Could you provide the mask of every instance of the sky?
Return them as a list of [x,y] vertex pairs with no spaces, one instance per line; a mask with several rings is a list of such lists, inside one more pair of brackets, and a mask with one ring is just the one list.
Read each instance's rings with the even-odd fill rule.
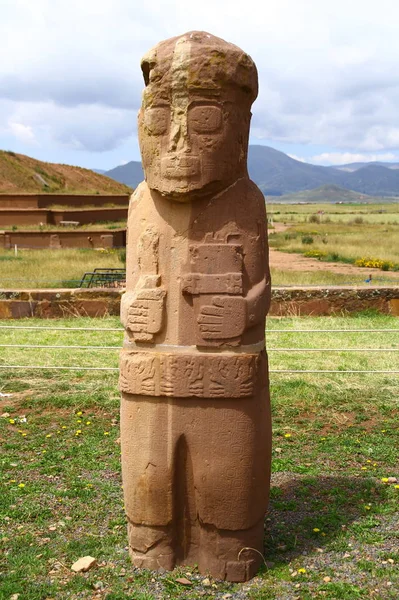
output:
[[0,0],[0,35],[2,50],[0,65],[0,149],[23,153],[48,162],[57,162],[107,170],[131,160],[140,160],[136,123],[143,85],[139,59],[153,46],[161,40],[193,30],[204,30],[235,44],[251,55],[258,67],[260,93],[254,105],[250,143],[272,146],[299,160],[322,165],[375,160],[399,162],[399,34],[399,0],[231,0],[159,0],[147,2],[134,0]]

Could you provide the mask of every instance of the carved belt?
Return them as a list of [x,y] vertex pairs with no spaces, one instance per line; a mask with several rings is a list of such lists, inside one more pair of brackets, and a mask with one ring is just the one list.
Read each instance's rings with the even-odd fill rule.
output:
[[175,397],[234,398],[249,397],[254,394],[258,377],[260,358],[260,354],[228,353],[174,353],[151,351],[133,351],[125,349],[121,353],[119,387],[122,392],[139,395]]

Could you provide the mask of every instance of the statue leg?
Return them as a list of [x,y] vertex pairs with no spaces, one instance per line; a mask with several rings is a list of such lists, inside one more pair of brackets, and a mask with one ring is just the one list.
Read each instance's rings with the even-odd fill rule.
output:
[[128,522],[129,552],[135,566],[154,570],[162,568],[170,570],[174,568],[176,560],[174,546],[172,521],[173,517],[173,499],[172,495],[173,469],[173,448],[174,440],[170,439],[171,433],[168,429],[168,412],[171,408],[167,401],[161,402],[156,398],[123,394],[121,405],[121,434],[122,472],[125,506]]
[[187,436],[194,460],[194,480],[196,492],[196,504],[200,526],[199,565],[200,572],[210,574],[214,577],[231,581],[245,581],[253,577],[262,562],[264,531],[264,516],[267,508],[270,480],[271,431],[270,408],[267,389],[263,386],[254,397],[248,398],[219,400],[217,404],[207,400],[201,402],[201,425],[198,421],[195,433]]

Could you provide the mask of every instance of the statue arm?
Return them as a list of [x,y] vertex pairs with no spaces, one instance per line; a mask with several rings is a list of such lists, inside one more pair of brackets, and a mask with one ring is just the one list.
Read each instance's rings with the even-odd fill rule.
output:
[[252,287],[245,298],[247,311],[247,321],[246,326],[249,328],[262,322],[265,318],[270,306],[271,294],[271,285],[269,272],[267,273],[263,279]]

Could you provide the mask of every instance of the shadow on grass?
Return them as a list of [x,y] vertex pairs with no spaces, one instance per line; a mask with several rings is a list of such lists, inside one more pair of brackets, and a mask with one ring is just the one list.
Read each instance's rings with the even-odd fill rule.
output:
[[269,509],[265,523],[265,541],[264,556],[270,569],[286,564],[297,556],[304,555],[327,546],[329,550],[345,552],[348,548],[346,531],[354,522],[359,521],[358,527],[359,533],[372,529],[378,523],[373,511],[387,499],[387,488],[370,478],[345,477],[328,476],[322,477],[306,476],[290,473],[276,473],[272,479]]

